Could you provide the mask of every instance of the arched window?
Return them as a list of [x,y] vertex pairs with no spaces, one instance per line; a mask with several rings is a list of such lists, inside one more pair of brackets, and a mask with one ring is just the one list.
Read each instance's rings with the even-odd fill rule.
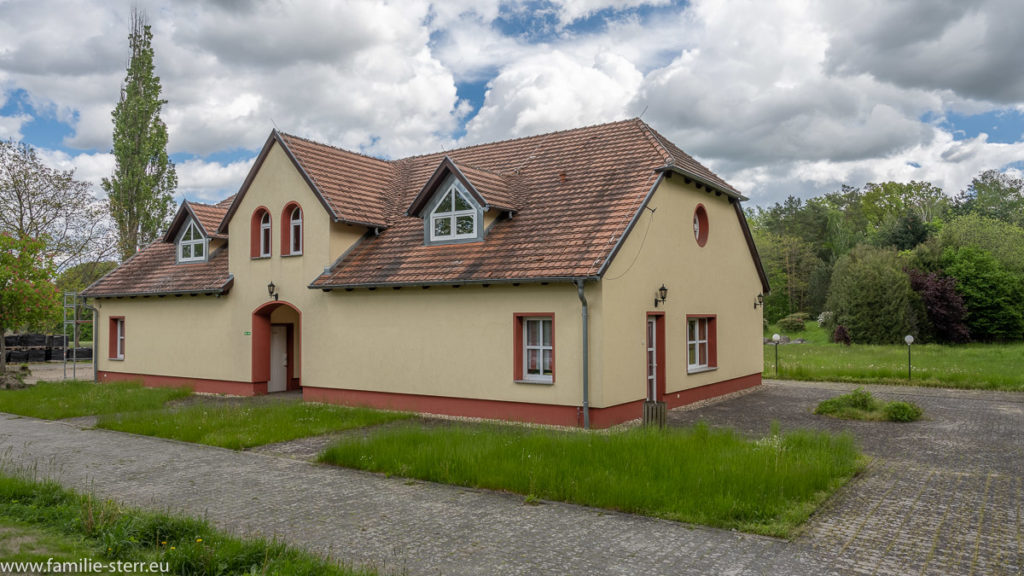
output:
[[269,212],[264,212],[261,218],[260,225],[260,257],[269,257],[271,254],[271,220]]
[[282,213],[282,221],[284,224],[281,231],[282,255],[301,255],[303,251],[303,215],[301,207],[296,203],[293,202],[286,205]]
[[263,207],[259,207],[253,214],[251,224],[250,249],[250,256],[253,258],[267,258],[271,256],[271,217],[269,211]]

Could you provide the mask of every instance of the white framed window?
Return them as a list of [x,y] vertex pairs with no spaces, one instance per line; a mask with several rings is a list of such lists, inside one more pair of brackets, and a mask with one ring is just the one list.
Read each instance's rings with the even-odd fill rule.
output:
[[516,364],[515,379],[522,382],[553,383],[554,379],[555,365],[553,337],[553,315],[523,315],[517,314],[515,318],[516,324],[515,360]]
[[259,253],[260,257],[267,257],[271,256],[271,220],[269,212],[264,211],[260,221],[260,249]]
[[477,234],[477,212],[476,208],[455,183],[451,183],[441,200],[430,214],[430,237],[431,241],[471,238],[475,238]]
[[716,321],[715,316],[687,316],[687,363],[689,372],[707,370],[717,366]]
[[296,255],[302,253],[303,233],[303,227],[302,212],[300,206],[296,206],[292,209],[289,221],[289,243],[289,254]]
[[203,236],[194,220],[190,220],[178,244],[178,260],[181,262],[204,261],[206,258],[206,240]]

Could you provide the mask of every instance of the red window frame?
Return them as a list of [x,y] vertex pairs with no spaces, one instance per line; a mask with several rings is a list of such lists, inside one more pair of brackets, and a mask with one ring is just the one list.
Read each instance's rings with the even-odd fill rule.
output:
[[519,382],[548,384],[548,380],[535,380],[527,378],[524,369],[525,350],[524,333],[526,321],[535,319],[546,320],[551,323],[551,385],[556,381],[556,331],[554,313],[515,313],[513,325],[514,333],[514,356],[513,360],[514,374],[514,380]]
[[109,319],[108,344],[108,359],[123,360],[125,355],[126,334],[125,327],[125,320],[124,316],[111,316]]
[[[717,354],[717,315],[713,314],[688,314],[686,317],[686,325],[685,329],[686,339],[686,364],[688,372],[698,372],[712,369],[718,367]],[[707,366],[693,367],[690,361],[690,344],[692,341],[690,338],[690,322],[694,320],[700,321],[702,320],[706,322],[707,339],[706,337],[707,348],[706,352],[707,358]]]
[[708,217],[706,209],[703,204],[698,204],[695,209],[694,213],[695,235],[695,239],[698,245],[702,247],[706,245],[708,239],[709,229]]
[[[281,222],[282,222],[280,234],[281,236],[281,252],[283,256],[288,255],[301,255],[304,250],[304,211],[301,206],[296,202],[289,202],[282,211]],[[295,209],[298,209],[300,214],[300,224],[299,228],[300,234],[300,246],[297,252],[292,252],[292,216]]]
[[272,230],[272,217],[267,207],[259,206],[253,213],[251,221],[250,246],[250,258],[269,258],[272,253],[272,233],[268,235],[267,242],[267,253],[263,254],[261,250],[262,244],[262,220],[265,213],[270,220],[271,232]]

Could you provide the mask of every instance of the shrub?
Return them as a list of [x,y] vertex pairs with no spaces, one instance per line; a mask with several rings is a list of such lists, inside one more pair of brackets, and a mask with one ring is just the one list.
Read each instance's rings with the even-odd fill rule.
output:
[[857,388],[849,393],[822,401],[815,409],[814,414],[828,415],[844,419],[869,420],[886,420],[896,422],[909,422],[917,420],[922,416],[922,411],[916,404],[900,401],[890,402],[884,405],[872,396],[870,392]]
[[971,246],[965,246],[958,249],[947,248],[942,256],[946,273],[956,279],[956,291],[961,295],[967,310],[966,321],[972,339],[986,341],[1015,341],[1024,337],[1024,315],[1018,303],[1024,298],[1024,285],[1019,277],[1010,272],[987,251]]
[[801,313],[792,314],[783,318],[778,321],[778,325],[781,331],[789,333],[796,332],[802,332],[805,328],[805,319]]
[[850,347],[851,343],[851,339],[847,330],[842,324],[837,325],[832,335],[832,341],[836,343],[840,343]]
[[839,259],[835,265],[831,285],[828,307],[834,314],[831,323],[845,325],[854,342],[866,344],[889,344],[901,342],[905,334],[917,332],[912,298],[916,297],[910,287],[910,283],[897,254],[894,250],[887,250],[861,245]]
[[945,343],[963,343],[969,341],[969,331],[964,321],[967,313],[963,299],[956,290],[956,280],[940,273],[909,270],[908,272],[912,288],[919,296],[924,307],[933,340]]
[[915,404],[902,401],[894,401],[885,405],[884,409],[884,413],[887,420],[897,422],[909,422],[918,420],[922,415],[922,409]]

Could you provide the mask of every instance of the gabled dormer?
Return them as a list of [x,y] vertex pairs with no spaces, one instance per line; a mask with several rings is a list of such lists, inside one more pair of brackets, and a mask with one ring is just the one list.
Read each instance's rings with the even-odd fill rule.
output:
[[[208,262],[211,250],[215,248],[210,242],[216,241],[223,245],[225,239],[224,235],[214,232],[226,210],[226,206],[219,205],[211,206],[203,204],[191,203],[186,200],[182,204],[174,218],[163,240],[175,244],[175,262],[183,263]],[[210,229],[215,230],[211,234]]]
[[[513,212],[510,186],[505,178],[499,175],[468,167],[459,168],[451,158],[445,157],[407,210],[407,215],[420,217],[423,221],[424,244],[444,244],[482,241],[485,235],[484,214],[493,208]],[[468,174],[473,174],[472,181]]]

